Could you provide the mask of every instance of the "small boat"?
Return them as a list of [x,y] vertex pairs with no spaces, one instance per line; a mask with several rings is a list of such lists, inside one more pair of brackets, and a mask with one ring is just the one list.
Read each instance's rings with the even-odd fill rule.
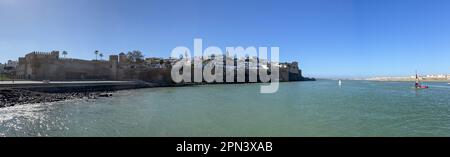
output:
[[342,86],[342,81],[340,79],[338,82],[339,87],[340,86]]
[[416,89],[426,89],[430,87],[428,86],[422,85],[420,82],[417,72],[416,73],[415,88]]

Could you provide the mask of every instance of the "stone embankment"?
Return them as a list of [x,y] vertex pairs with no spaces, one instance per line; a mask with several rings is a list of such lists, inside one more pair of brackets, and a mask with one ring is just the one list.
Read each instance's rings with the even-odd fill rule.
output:
[[[25,104],[47,103],[60,101],[72,99],[96,99],[97,97],[101,97],[105,96],[105,93],[99,92],[77,92],[55,93],[50,93],[36,92],[27,90],[17,89],[1,89],[0,92],[0,108],[2,107],[6,107]],[[109,92],[106,96],[111,96]]]
[[29,83],[17,82],[14,84],[0,84],[0,107],[5,107],[26,104],[44,103],[60,101],[72,99],[95,99],[99,97],[108,97],[112,96],[112,91],[152,87],[157,85],[147,83],[131,81],[125,81],[123,82],[71,82],[49,83]]

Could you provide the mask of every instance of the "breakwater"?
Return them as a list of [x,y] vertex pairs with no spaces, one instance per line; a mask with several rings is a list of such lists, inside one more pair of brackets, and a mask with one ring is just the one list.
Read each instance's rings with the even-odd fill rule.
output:
[[0,107],[5,107],[26,104],[46,103],[51,102],[61,101],[71,99],[94,99],[98,97],[106,96],[110,96],[109,92],[121,90],[144,88],[155,86],[154,84],[147,83],[135,81],[102,81],[90,82],[86,81],[72,82],[38,83],[40,82],[22,81],[13,83],[4,83],[0,84]]
[[103,95],[105,95],[99,92],[76,92],[54,93],[45,93],[26,90],[16,89],[0,89],[0,108],[2,107],[6,107],[25,104],[32,104],[45,103],[54,102],[72,99],[78,99],[76,98],[83,99],[94,99]]
[[51,93],[59,93],[82,92],[93,92],[110,91],[125,90],[130,89],[145,88],[157,86],[162,86],[158,84],[147,83],[138,81],[86,81],[64,82],[44,83],[40,83],[28,81],[17,81],[13,85],[12,83],[6,84],[0,84],[0,89],[13,89],[26,90],[38,92]]

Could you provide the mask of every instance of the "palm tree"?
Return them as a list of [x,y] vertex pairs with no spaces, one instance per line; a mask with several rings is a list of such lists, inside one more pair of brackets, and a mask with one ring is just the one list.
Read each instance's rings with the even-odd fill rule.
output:
[[67,51],[63,51],[62,54],[64,57],[65,58],[68,53]]
[[100,53],[99,55],[101,59],[99,60],[103,60],[102,57],[103,57],[103,53]]
[[98,57],[99,51],[97,50],[94,52],[96,56],[96,61],[97,59],[97,55]]

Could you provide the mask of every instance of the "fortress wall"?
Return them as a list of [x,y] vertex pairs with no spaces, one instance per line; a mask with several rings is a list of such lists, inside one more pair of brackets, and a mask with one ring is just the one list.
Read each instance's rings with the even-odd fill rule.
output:
[[141,79],[142,80],[148,82],[164,84],[173,84],[173,82],[171,78],[171,69],[148,69],[144,71],[142,71],[139,75],[139,76]]
[[290,74],[291,73],[299,73],[298,69],[299,71],[298,62],[293,62],[288,64]]
[[280,68],[279,71],[279,75],[280,79],[279,80],[280,82],[284,82],[289,81],[289,70],[285,68]]
[[63,80],[112,80],[114,79],[110,78],[111,70],[111,65],[109,62],[101,61],[70,61],[58,60],[55,65],[49,69],[54,70],[53,73],[54,74]]
[[171,75],[170,76],[171,69],[157,69],[145,67],[140,67],[130,68],[130,66],[120,66],[118,72],[117,70],[118,80],[140,80],[153,83],[172,84]]
[[[123,63],[120,62],[120,56],[114,55],[110,56],[109,61],[93,61],[65,58],[59,58],[57,50],[50,53],[38,52],[34,52],[27,54],[25,58],[21,58],[19,64],[18,73],[24,78],[32,80],[40,81],[44,80],[61,81],[92,80],[140,80],[154,83],[169,84],[173,84],[170,73],[172,69],[168,68],[151,68],[142,64],[131,64],[127,62]],[[292,63],[282,63],[280,70],[280,81],[298,81],[304,79],[296,61]],[[124,59],[124,55],[122,55],[122,59]],[[246,79],[248,82],[248,77]]]
[[114,80],[111,77],[111,66],[110,62],[104,61],[91,61],[72,59],[54,59],[48,58],[44,55],[38,55],[29,58],[28,66],[26,66],[26,73],[31,75],[29,79],[34,80],[97,80]]

